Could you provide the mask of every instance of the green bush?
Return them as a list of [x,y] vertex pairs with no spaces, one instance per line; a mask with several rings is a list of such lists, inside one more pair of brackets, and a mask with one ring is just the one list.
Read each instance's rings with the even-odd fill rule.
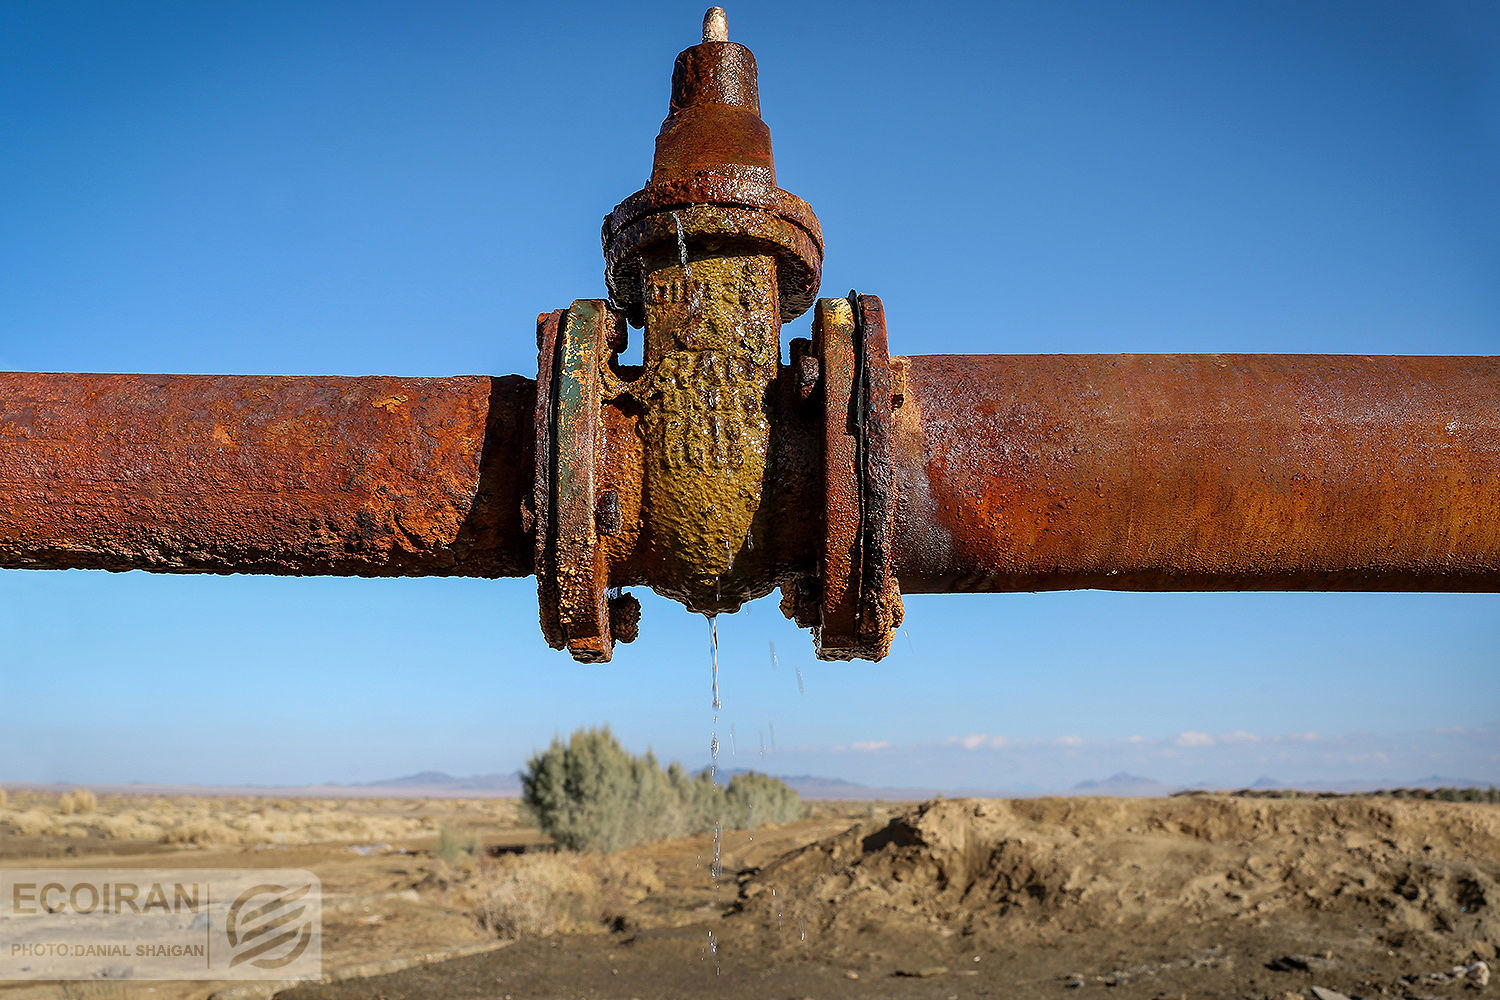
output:
[[736,829],[755,829],[768,824],[779,824],[794,821],[802,816],[802,806],[798,794],[778,778],[753,772],[733,776],[723,794],[726,826]]
[[548,749],[530,759],[521,778],[523,803],[538,826],[564,848],[608,852],[646,842],[711,831],[719,827],[741,829],[801,819],[803,809],[797,794],[781,780],[751,772],[733,776],[727,788],[720,788],[706,772],[692,775],[674,761],[664,772],[651,752],[639,757],[628,754],[608,728],[578,730],[565,743],[555,737]]

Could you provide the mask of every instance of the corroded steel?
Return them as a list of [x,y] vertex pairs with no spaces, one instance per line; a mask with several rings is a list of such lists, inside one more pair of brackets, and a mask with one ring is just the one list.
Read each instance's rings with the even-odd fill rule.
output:
[[1500,358],[1206,355],[1119,356],[937,356],[894,359],[904,403],[895,413],[895,460],[901,507],[896,524],[896,570],[904,592],[1015,591],[1090,588],[1133,590],[1500,590]]
[[530,482],[532,381],[521,377],[428,378],[29,374],[0,374],[0,567],[290,574],[523,576],[531,572],[530,539],[520,518],[520,499]]
[[817,304],[810,350],[820,361],[823,442],[821,472],[824,497],[821,552],[816,578],[799,581],[798,587],[819,593],[794,599],[784,612],[806,627],[814,627],[817,655],[823,659],[883,658],[902,616],[899,585],[893,577],[890,541],[895,510],[890,441],[893,405],[883,308],[878,298],[851,293],[847,299],[823,299]]
[[558,365],[553,383],[551,423],[554,461],[551,478],[551,519],[545,542],[551,557],[544,573],[553,579],[557,597],[556,617],[567,646],[576,659],[589,662],[608,661],[613,645],[608,612],[609,569],[599,527],[598,504],[604,491],[616,497],[611,506],[618,526],[618,495],[605,487],[601,479],[604,444],[601,371],[621,321],[602,300],[578,300],[567,312],[557,334]]
[[[819,657],[877,659],[887,652],[905,593],[1063,589],[1500,590],[1500,358],[1128,356],[889,357],[881,300],[864,294],[819,302],[811,340],[792,340],[789,365],[780,366],[779,326],[814,305],[823,259],[822,233],[809,206],[777,186],[769,132],[761,118],[754,56],[727,38],[722,10],[705,17],[704,42],[680,54],[649,184],[606,218],[603,237],[609,301],[584,299],[538,318],[538,380],[0,374],[0,567],[363,575],[536,576],[546,641],[594,662],[637,635],[640,604],[622,588],[646,585],[702,614],[727,612],[780,586],[785,612],[816,632]],[[627,321],[645,327],[642,366],[620,366]]]
[[644,446],[637,490],[642,498],[642,521],[631,567],[617,566],[605,575],[613,583],[632,575],[698,613],[731,612],[777,585],[775,533],[767,529],[768,470],[772,467],[772,428],[778,375],[780,324],[805,312],[817,292],[823,243],[816,219],[808,205],[777,187],[769,128],[761,121],[755,57],[742,45],[721,39],[723,20],[709,12],[703,42],[680,53],[674,68],[669,111],[657,139],[652,174],[646,188],[627,199],[606,219],[602,234],[611,302],[644,330],[644,369],[597,399],[628,398],[640,412]]

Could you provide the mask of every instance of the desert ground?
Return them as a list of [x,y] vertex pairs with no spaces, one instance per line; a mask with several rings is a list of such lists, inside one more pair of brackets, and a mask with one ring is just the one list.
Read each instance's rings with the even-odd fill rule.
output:
[[1182,796],[1164,799],[1058,798],[887,803],[812,803],[806,819],[786,826],[724,833],[722,877],[710,877],[711,836],[639,846],[606,856],[557,852],[521,817],[515,800],[366,799],[105,795],[13,790],[0,810],[0,866],[305,867],[324,881],[324,983],[270,988],[222,983],[0,983],[0,1000],[55,998],[368,998],[735,998],[1200,997],[1484,997],[1500,946],[1500,805],[1367,797]]

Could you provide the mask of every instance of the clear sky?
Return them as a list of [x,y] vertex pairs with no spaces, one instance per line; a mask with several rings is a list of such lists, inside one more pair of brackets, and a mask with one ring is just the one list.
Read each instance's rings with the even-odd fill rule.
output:
[[[812,202],[827,236],[824,292],[871,291],[884,299],[894,353],[1127,351],[1500,354],[1500,5],[1476,3],[1032,3],[943,8],[906,4],[739,3],[729,8],[730,35],[756,51],[782,186]],[[535,373],[534,315],[603,292],[599,219],[644,182],[676,52],[698,39],[699,4],[59,3],[0,5],[0,370],[419,375]],[[1086,594],[910,597],[905,631],[884,663],[821,664],[770,598],[720,622],[725,764],[890,784],[1054,788],[1124,770],[1164,780],[1500,778],[1500,596]],[[707,623],[645,593],[641,639],[606,666],[579,666],[541,641],[533,581],[300,579],[0,571],[0,780],[226,782],[364,781],[432,767],[458,774],[512,770],[556,732],[608,721],[632,748],[706,764],[710,721]]]

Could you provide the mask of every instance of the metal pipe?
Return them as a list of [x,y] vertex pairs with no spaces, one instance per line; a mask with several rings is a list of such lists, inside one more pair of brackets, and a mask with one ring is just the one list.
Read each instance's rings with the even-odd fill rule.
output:
[[0,567],[371,576],[423,575],[522,576],[532,572],[532,542],[521,520],[521,492],[531,489],[533,381],[519,376],[439,378],[29,374],[0,373]]
[[[815,632],[819,657],[880,659],[902,617],[901,593],[1096,588],[1139,590],[1500,590],[1500,358],[1268,356],[889,356],[883,305],[873,294],[816,301],[825,248],[812,208],[778,186],[751,51],[728,40],[722,11],[710,9],[701,43],[680,53],[649,183],[607,216],[602,234],[609,300],[582,300],[538,318],[538,380],[0,374],[0,567],[304,574],[538,576],[542,629],[549,643],[596,662],[636,634],[639,605],[620,588],[644,584],[700,613],[726,612],[779,586],[784,612]],[[779,326],[814,308],[813,339],[792,341],[790,366],[779,365]],[[644,366],[621,367],[626,321],[645,326]]]
[[1500,358],[1207,355],[1117,356],[926,356],[892,360],[904,383],[895,417],[893,455],[899,495],[894,568],[903,592],[1024,591],[1082,588],[1125,590],[1500,590]]

